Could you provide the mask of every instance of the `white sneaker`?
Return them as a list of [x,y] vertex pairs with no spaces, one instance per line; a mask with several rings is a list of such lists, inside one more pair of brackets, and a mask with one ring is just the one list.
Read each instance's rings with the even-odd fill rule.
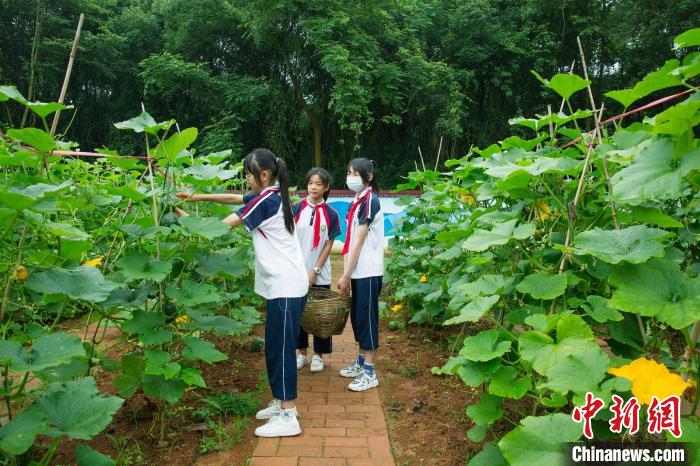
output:
[[259,437],[278,437],[295,436],[301,434],[301,429],[297,417],[297,412],[296,408],[291,408],[293,409],[282,410],[279,415],[273,417],[268,420],[267,423],[259,427],[255,431],[255,435]]
[[309,363],[308,358],[306,355],[300,353],[300,354],[297,355],[296,360],[297,370],[299,370]]
[[312,358],[310,366],[310,372],[314,373],[315,372],[319,372],[323,371],[324,367],[324,362],[321,356],[315,354]]
[[354,378],[358,376],[362,370],[361,366],[355,360],[351,365],[346,368],[340,370],[340,376],[350,378]]
[[279,416],[281,409],[281,401],[277,399],[273,399],[268,405],[268,407],[257,412],[256,415],[256,419],[263,420],[270,419],[274,417]]
[[364,391],[373,388],[377,387],[379,384],[376,373],[370,376],[363,369],[360,374],[348,385],[348,388],[353,391],[358,392]]

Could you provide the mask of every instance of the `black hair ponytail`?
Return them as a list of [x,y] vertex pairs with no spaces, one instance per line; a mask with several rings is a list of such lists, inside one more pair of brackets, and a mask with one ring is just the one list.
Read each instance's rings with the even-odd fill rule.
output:
[[[374,191],[378,191],[379,187],[377,179],[378,177],[378,170],[377,163],[373,160],[365,158],[357,158],[350,161],[349,166],[351,168],[359,174],[363,181],[363,183],[371,187]],[[372,177],[370,181],[370,173]]]
[[306,179],[306,185],[310,182],[311,177],[315,175],[319,177],[324,185],[329,189],[324,192],[323,196],[324,200],[328,199],[332,182],[332,176],[328,171],[323,168],[317,167],[313,167],[307,172]]
[[258,184],[262,184],[260,176],[261,172],[265,170],[269,171],[273,179],[279,183],[285,227],[290,234],[293,234],[295,227],[295,222],[292,212],[289,194],[289,177],[286,163],[269,150],[264,148],[257,148],[252,151],[244,158],[243,163],[245,171],[252,174]]

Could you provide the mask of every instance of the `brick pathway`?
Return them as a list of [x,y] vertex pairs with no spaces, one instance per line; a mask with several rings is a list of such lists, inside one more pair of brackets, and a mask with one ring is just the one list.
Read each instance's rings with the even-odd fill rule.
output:
[[301,436],[258,440],[250,466],[297,466],[336,466],[394,465],[386,424],[377,388],[360,393],[350,392],[346,387],[351,380],[339,376],[338,371],[349,364],[356,356],[357,349],[349,322],[343,335],[334,337],[333,345],[334,353],[326,358],[326,366],[323,372],[311,374],[307,365],[299,372],[297,405],[302,432]]

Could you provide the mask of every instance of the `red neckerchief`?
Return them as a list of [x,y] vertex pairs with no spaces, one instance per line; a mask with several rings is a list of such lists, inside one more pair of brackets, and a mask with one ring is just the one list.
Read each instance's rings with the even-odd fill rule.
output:
[[302,212],[307,206],[314,209],[313,215],[314,219],[313,230],[314,233],[312,249],[316,249],[320,242],[321,218],[322,214],[325,219],[327,228],[330,229],[329,218],[326,201],[322,200],[319,204],[314,205],[309,203],[306,197],[302,202],[299,210],[295,218],[295,223],[298,223]]
[[372,187],[369,187],[364,194],[355,200],[349,209],[346,217],[347,223],[347,232],[344,246],[341,255],[346,255],[349,251],[352,231],[353,217],[357,208],[366,200],[364,199],[369,199],[372,191]]

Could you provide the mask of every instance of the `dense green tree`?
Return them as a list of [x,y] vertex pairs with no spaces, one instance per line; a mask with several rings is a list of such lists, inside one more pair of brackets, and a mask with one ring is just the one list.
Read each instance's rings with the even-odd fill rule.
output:
[[[342,177],[348,159],[362,154],[379,161],[384,186],[394,184],[419,161],[419,147],[427,164],[434,164],[440,146],[441,159],[463,155],[468,149],[504,137],[508,118],[518,114],[547,112],[546,103],[558,104],[529,71],[533,68],[544,75],[567,71],[579,55],[575,37],[581,36],[596,93],[627,87],[648,70],[662,65],[673,36],[700,23],[700,11],[695,0],[525,0],[517,3],[509,0],[384,0],[356,2],[293,0],[31,0],[24,1],[0,0],[0,83],[15,85],[30,98],[46,101],[57,99],[79,14],[84,11],[86,19],[67,98],[77,109],[63,114],[59,129],[86,150],[106,146],[128,154],[145,150],[111,125],[139,113],[142,103],[159,119],[175,117],[181,124],[200,128],[197,149],[202,152],[232,148],[237,154],[256,146],[268,146],[288,160],[297,181],[312,164],[323,164]],[[0,126],[20,125],[24,116],[18,108],[0,116]],[[585,94],[574,98],[574,106],[584,106]],[[27,114],[25,125],[36,124]],[[610,113],[620,109],[610,102]]]

